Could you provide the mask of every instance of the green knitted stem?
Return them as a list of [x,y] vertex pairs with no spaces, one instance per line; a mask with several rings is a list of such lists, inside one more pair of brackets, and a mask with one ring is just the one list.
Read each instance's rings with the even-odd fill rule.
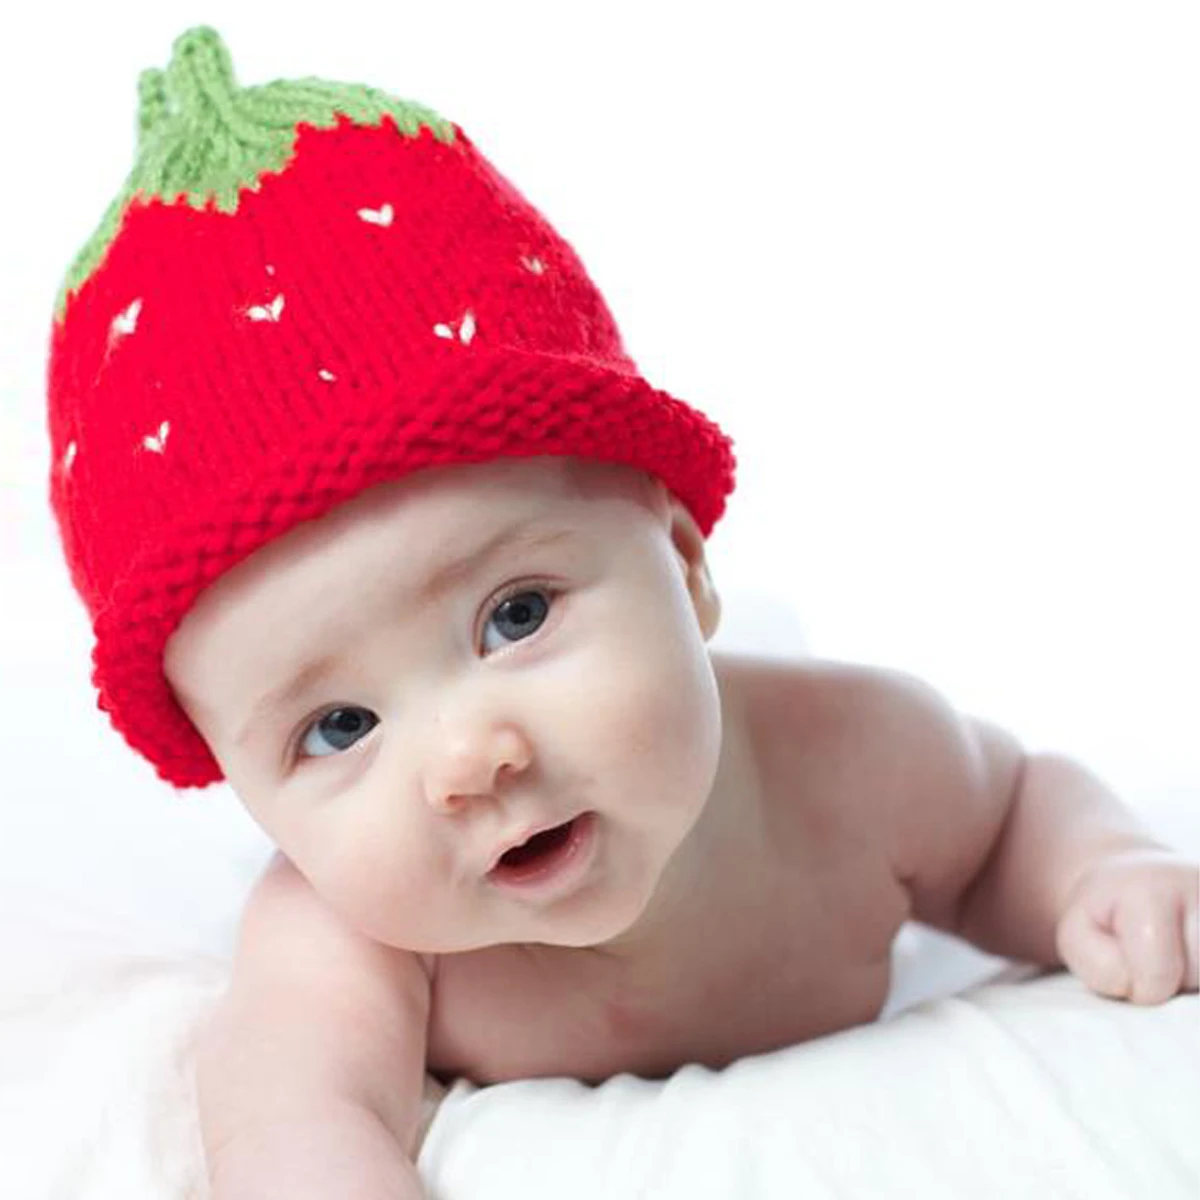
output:
[[139,76],[138,149],[135,164],[122,189],[70,267],[56,300],[56,318],[61,321],[69,294],[77,290],[98,267],[116,235],[125,210],[135,196],[235,213],[242,190],[256,188],[264,175],[282,170],[291,158],[300,123],[331,129],[341,114],[361,125],[378,125],[389,114],[403,134],[416,137],[422,125],[447,144],[454,142],[454,126],[427,108],[363,85],[337,83],[314,78],[278,81],[241,89],[234,79],[230,57],[218,34],[209,27],[196,27],[182,34],[174,43],[171,62],[165,71],[150,68]]

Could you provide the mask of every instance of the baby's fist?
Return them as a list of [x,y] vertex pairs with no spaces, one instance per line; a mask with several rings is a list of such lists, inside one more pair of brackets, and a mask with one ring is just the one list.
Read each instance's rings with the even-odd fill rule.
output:
[[1160,1004],[1182,990],[1197,990],[1200,953],[1197,912],[1200,905],[1200,867],[1169,851],[1148,849],[1117,854],[1098,862],[1076,883],[1057,926],[1057,950],[1065,965],[1095,992],[1141,1004]]

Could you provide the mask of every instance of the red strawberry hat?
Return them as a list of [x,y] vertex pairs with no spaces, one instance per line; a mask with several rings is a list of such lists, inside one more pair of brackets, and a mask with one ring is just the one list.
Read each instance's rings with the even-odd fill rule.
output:
[[220,767],[175,700],[162,673],[163,646],[201,590],[263,544],[375,484],[428,466],[540,455],[567,455],[630,464],[659,476],[709,534],[732,488],[734,460],[729,439],[700,413],[647,383],[626,354],[613,318],[572,249],[454,125],[422,107],[367,87],[308,78],[240,88],[218,34],[198,27],[177,38],[169,67],[141,75],[137,159],[128,181],[68,273],[57,305],[48,369],[52,501],[73,580],[89,611],[95,636],[93,680],[117,730],[173,785],[198,787],[221,779]]

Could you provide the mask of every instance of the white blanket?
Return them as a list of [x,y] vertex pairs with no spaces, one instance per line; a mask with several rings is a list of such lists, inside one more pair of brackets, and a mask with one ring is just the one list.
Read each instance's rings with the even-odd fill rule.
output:
[[[688,1066],[660,1084],[622,1076],[593,1089],[568,1080],[532,1081],[479,1090],[460,1084],[451,1089],[431,1125],[419,1161],[432,1195],[443,1200],[732,1197],[822,1200],[895,1197],[1196,1200],[1200,1188],[1200,1002],[1193,995],[1150,1010],[1099,1000],[1061,974],[1031,982],[992,984],[962,997],[929,1001],[879,1024],[738,1063],[721,1073]],[[0,990],[0,1196],[22,1200],[200,1200],[205,1191],[190,1072],[190,1037],[227,977],[224,961],[199,955],[173,959],[125,954],[91,936],[68,935],[26,912],[24,950],[6,955]]]
[[457,1200],[480,1198],[740,1197],[818,1200],[907,1197],[935,1200],[1085,1197],[1089,1200],[1195,1200],[1200,1194],[1200,1053],[1196,998],[1179,999],[1158,1010],[1138,1010],[1089,997],[1074,980],[1060,975],[1033,983],[988,986],[967,997],[932,1003],[885,1023],[738,1063],[720,1074],[689,1066],[660,1086],[622,1076],[593,1090],[568,1081],[511,1084],[485,1091],[454,1088],[430,1133],[420,1162],[437,1195]]

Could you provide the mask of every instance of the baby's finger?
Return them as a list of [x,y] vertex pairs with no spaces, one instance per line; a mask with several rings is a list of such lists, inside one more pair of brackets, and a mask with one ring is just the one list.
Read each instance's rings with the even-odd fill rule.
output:
[[1129,998],[1133,1003],[1149,1005],[1162,1003],[1180,991],[1186,965],[1182,933],[1184,922],[1181,906],[1176,896],[1139,893],[1130,893],[1118,904],[1113,920],[1115,933],[1129,967],[1131,979]]
[[1120,999],[1128,996],[1131,984],[1130,973],[1120,946],[1112,933],[1102,928],[1083,907],[1077,905],[1069,910],[1060,921],[1056,937],[1058,954],[1068,969],[1094,991],[1102,995]]

